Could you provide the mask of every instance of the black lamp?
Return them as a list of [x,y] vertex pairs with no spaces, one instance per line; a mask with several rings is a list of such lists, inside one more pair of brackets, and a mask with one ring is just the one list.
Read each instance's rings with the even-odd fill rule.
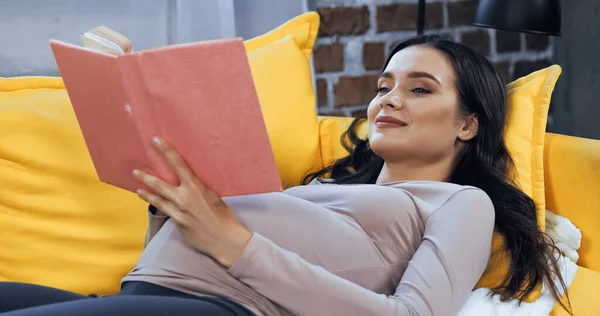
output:
[[425,0],[419,0],[418,5],[417,27],[417,33],[418,35],[422,35],[424,31],[425,17]]
[[477,26],[509,31],[513,31],[556,36],[561,36],[561,11],[560,0],[480,0],[473,25]]

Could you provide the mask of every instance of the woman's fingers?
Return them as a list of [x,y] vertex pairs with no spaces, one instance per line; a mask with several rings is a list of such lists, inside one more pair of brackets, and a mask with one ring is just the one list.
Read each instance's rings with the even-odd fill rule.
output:
[[176,188],[158,178],[136,169],[133,172],[133,174],[136,179],[162,196],[172,201],[177,200],[177,195]]
[[180,218],[182,212],[172,203],[168,200],[164,198],[141,189],[137,190],[137,195],[149,204],[154,206],[162,212],[168,216],[174,219]]
[[175,151],[172,147],[163,140],[158,137],[154,137],[153,142],[155,146],[165,157],[169,164],[172,168],[178,177],[181,183],[190,185],[194,183],[195,176],[189,168],[180,154]]

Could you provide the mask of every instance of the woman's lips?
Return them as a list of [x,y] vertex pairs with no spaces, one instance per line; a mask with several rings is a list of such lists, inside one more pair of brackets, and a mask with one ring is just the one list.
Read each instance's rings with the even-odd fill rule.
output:
[[375,122],[376,126],[382,128],[395,128],[407,126],[407,125],[408,124],[403,121],[390,116],[380,116],[376,117]]

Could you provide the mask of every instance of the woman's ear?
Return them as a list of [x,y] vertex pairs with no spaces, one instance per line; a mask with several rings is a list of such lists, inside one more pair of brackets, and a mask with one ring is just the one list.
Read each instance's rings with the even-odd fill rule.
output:
[[473,113],[467,117],[458,133],[457,137],[462,141],[468,141],[472,139],[477,135],[478,131],[478,117],[477,115]]

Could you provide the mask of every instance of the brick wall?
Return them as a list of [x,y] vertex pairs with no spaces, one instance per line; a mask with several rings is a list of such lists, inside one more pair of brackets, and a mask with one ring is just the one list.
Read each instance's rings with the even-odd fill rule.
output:
[[[313,57],[316,76],[318,111],[321,115],[354,116],[363,113],[374,94],[376,87],[376,79],[388,53],[394,44],[416,34],[417,0],[316,0],[317,10],[321,17],[321,26]],[[477,0],[427,0],[425,33],[439,33],[461,42],[483,53],[496,63],[509,80],[516,78],[549,65],[553,55],[551,37],[492,30],[471,26],[477,5]]]

